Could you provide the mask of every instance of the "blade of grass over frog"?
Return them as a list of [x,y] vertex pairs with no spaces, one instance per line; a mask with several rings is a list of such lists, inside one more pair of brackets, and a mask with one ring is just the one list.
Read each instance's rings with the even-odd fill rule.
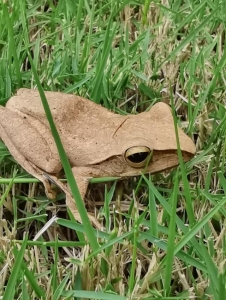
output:
[[185,195],[186,203],[186,210],[187,212],[190,225],[194,225],[195,221],[195,218],[192,203],[189,185],[187,177],[187,175],[184,164],[182,154],[180,147],[179,135],[178,134],[177,120],[175,112],[174,100],[173,98],[172,89],[170,89],[170,98],[172,110],[173,119],[174,123],[174,128],[176,137],[177,149],[177,153],[178,155],[181,172]]
[[[21,87],[22,85],[22,79],[20,69],[20,65],[19,60],[17,54],[17,50],[14,37],[14,32],[13,27],[11,22],[11,18],[9,14],[8,8],[6,3],[2,3],[2,7],[5,18],[7,22],[8,33],[9,39],[9,59],[11,62],[11,57],[10,55],[12,51],[12,57],[13,57],[16,74],[18,82],[18,87]],[[12,16],[13,16],[14,9],[13,11],[12,9]],[[11,73],[13,73],[13,70],[11,70]],[[10,62],[9,65],[10,66],[11,66]]]
[[219,9],[219,7],[216,7],[218,8],[214,10],[196,29],[192,30],[191,34],[186,37],[168,56],[156,67],[156,70],[159,70],[164,63],[168,61],[173,57],[180,51],[195,38],[196,38],[196,35],[203,29],[205,25],[209,23],[213,17],[213,16]]
[[94,230],[88,217],[86,209],[83,201],[79,192],[78,187],[72,172],[69,162],[58,133],[55,125],[53,119],[46,97],[40,82],[36,71],[29,51],[27,51],[29,59],[33,73],[40,95],[45,112],[54,138],[63,167],[74,199],[76,203],[85,231],[87,237],[93,250],[99,249],[98,243],[95,237]]
[[14,176],[10,179],[9,184],[6,190],[2,196],[1,197],[0,202],[0,206],[2,206],[8,194],[12,187],[15,182],[14,181],[17,174],[17,170],[14,174]]
[[3,298],[1,299],[5,300],[14,299],[15,286],[18,279],[20,275],[20,271],[21,271],[24,254],[27,246],[27,239],[28,239],[27,235],[26,235],[19,251],[18,250],[18,254],[15,258],[15,261],[9,278],[7,284],[4,294]]
[[[143,172],[142,170],[142,175],[145,176],[146,172],[146,171],[151,160],[153,155],[153,151],[151,151],[147,158],[147,159]],[[137,194],[137,193],[140,187],[142,181],[142,177],[140,176],[139,180],[136,186],[135,193],[136,196]],[[134,199],[132,199],[132,202],[134,202]]]
[[101,178],[92,178],[90,181],[90,183],[99,183],[108,182],[115,181],[121,179],[121,177],[103,177]]
[[164,286],[165,286],[164,290],[165,296],[170,296],[173,266],[174,254],[175,235],[176,229],[176,213],[177,203],[178,193],[177,195],[178,187],[178,169],[177,172],[174,177],[174,184],[173,191],[170,197],[170,201],[172,204],[172,210],[171,208],[172,214],[170,218],[169,231],[167,246],[165,261],[166,259],[166,265],[164,281]]
[[61,296],[64,297],[68,297],[68,299],[71,299],[71,297],[78,297],[86,299],[90,299],[107,300],[127,300],[127,298],[123,296],[118,295],[112,292],[110,294],[110,292],[108,293],[91,291],[77,290],[76,291],[70,290],[71,291],[66,291],[62,292]]
[[[142,175],[145,176],[146,176],[145,174],[148,166],[150,162],[153,155],[153,151],[152,150],[148,156],[144,169],[142,172]],[[142,182],[142,176],[140,176],[137,185],[136,183],[136,188],[134,193],[135,195],[136,196],[139,190],[140,186]],[[130,206],[127,217],[128,216],[131,216],[132,210],[134,206],[134,198],[133,196],[130,204]],[[128,224],[130,218],[128,217],[127,222]]]

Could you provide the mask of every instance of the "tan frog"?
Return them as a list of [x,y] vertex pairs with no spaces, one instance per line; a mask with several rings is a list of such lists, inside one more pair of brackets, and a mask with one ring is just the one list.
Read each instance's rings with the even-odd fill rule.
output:
[[[154,105],[149,112],[144,112],[137,115],[128,115],[124,116],[113,113],[91,101],[78,96],[55,92],[45,92],[53,117],[56,126],[72,168],[81,195],[84,199],[90,178],[110,176],[125,177],[139,175],[145,169],[145,173],[153,173],[162,171],[178,165],[177,147],[173,120],[170,107],[161,102]],[[55,198],[49,185],[48,177],[53,179],[67,195],[67,204],[77,220],[81,220],[68,187],[57,179],[57,174],[62,168],[57,149],[49,127],[38,91],[27,89],[21,89],[7,102],[6,107],[0,107],[0,137],[4,142],[12,155],[25,170],[44,183],[48,197]],[[193,141],[178,127],[180,146],[184,161],[190,160],[194,155],[196,150]],[[91,220],[95,223],[94,219],[90,216]],[[148,158],[150,161],[147,167]]]

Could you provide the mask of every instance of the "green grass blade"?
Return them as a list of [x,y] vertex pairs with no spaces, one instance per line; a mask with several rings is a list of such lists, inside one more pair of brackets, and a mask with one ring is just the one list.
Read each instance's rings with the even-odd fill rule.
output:
[[217,213],[219,209],[225,205],[226,201],[226,197],[224,197],[213,209],[202,218],[202,220],[201,220],[194,225],[189,231],[178,243],[175,248],[174,254],[175,254],[186,245],[188,241],[190,241],[205,224]]
[[173,191],[171,196],[170,199],[172,203],[172,214],[170,218],[169,233],[167,246],[166,257],[166,266],[164,282],[165,290],[165,296],[169,296],[170,294],[170,287],[171,283],[173,266],[174,252],[175,235],[176,229],[175,227],[176,223],[176,209],[177,205],[178,179],[178,172],[177,172],[174,178],[175,178]]
[[157,70],[159,70],[162,65],[167,61],[169,61],[173,56],[174,58],[179,51],[180,51],[188,44],[194,39],[196,38],[196,35],[200,33],[200,32],[205,26],[207,24],[213,19],[214,15],[219,9],[219,7],[218,7],[213,11],[212,11],[210,15],[204,19],[204,20],[198,27],[193,30],[192,31],[173,51],[162,61],[160,65],[158,65]]
[[[38,284],[34,275],[32,271],[29,270],[25,262],[23,260],[22,263],[22,269],[24,273],[24,277],[26,278],[29,283],[31,287],[32,291],[34,291],[38,298],[44,300],[45,298],[45,292]],[[19,253],[19,251],[15,246],[14,249],[14,253],[15,257],[18,257]],[[23,241],[21,243],[23,246]],[[27,245],[28,247],[28,242]]]
[[[150,232],[152,235],[157,237],[158,235],[158,224],[157,215],[156,204],[154,192],[153,194],[149,186],[149,194],[148,192],[149,198],[149,204],[150,222]],[[149,181],[151,181],[151,177],[149,174]]]
[[86,299],[90,299],[107,300],[127,300],[127,298],[122,296],[120,296],[114,293],[110,293],[86,291],[76,290],[78,291],[72,291],[64,292],[63,291],[62,296],[67,297],[78,297]]
[[51,267],[51,272],[52,276],[51,285],[53,291],[57,291],[56,290],[58,286],[57,279],[57,273],[58,269],[57,267],[57,263],[59,260],[59,251],[58,247],[59,247],[58,243],[58,239],[56,237],[54,248],[54,262]]
[[68,280],[69,280],[69,275],[66,275],[62,281],[56,289],[53,296],[53,300],[59,300],[62,296],[63,289],[64,289],[66,285]]
[[175,113],[173,96],[172,93],[172,89],[171,91],[171,95],[170,99],[171,99],[172,112],[173,116],[175,133],[176,137],[177,148],[177,152],[179,160],[180,167],[181,169],[182,179],[184,187],[186,202],[186,208],[190,225],[194,225],[195,221],[194,213],[192,203],[189,185],[187,177],[187,172],[186,172],[184,164],[181,150],[180,145],[179,137],[178,132],[177,121]]
[[82,220],[85,231],[86,234],[93,250],[99,248],[97,241],[94,234],[94,230],[89,219],[86,211],[85,206],[80,194],[74,177],[67,157],[55,125],[53,119],[49,106],[42,87],[40,82],[31,57],[28,51],[29,60],[32,67],[33,74],[37,84],[40,95],[46,114],[53,136],[57,146],[58,151],[69,185],[73,196],[76,202],[77,207]]
[[1,194],[0,203],[0,207],[2,206],[6,198],[14,183],[15,178],[17,174],[17,172],[15,172],[14,177],[10,179],[9,184],[6,190],[2,196]]
[[25,300],[30,300],[31,298],[29,296],[28,290],[27,290],[25,278],[23,278],[22,285],[22,299]]
[[8,281],[4,294],[3,298],[1,299],[5,300],[14,299],[14,295],[16,283],[18,279],[20,271],[21,271],[23,259],[27,244],[27,237],[26,235],[19,251],[14,263],[14,265],[12,269],[11,274]]
[[[18,82],[18,86],[21,87],[22,85],[22,79],[20,69],[20,65],[19,60],[17,54],[17,48],[15,43],[13,27],[12,25],[11,18],[8,11],[7,5],[5,3],[3,4],[2,5],[3,10],[7,23],[9,39],[9,48],[11,52],[12,50],[13,61],[14,59],[14,65]],[[11,61],[11,57],[9,57],[9,62]],[[12,11],[12,17],[13,15],[13,9]],[[11,66],[10,62],[9,65]]]
[[111,50],[112,44],[113,39],[116,31],[117,25],[116,23],[112,23],[112,17],[110,17],[106,31],[104,41],[102,52],[102,54],[99,59],[97,63],[97,70],[94,82],[95,89],[93,89],[93,93],[91,93],[91,97],[96,103],[100,103],[101,97],[101,90],[102,80],[104,75],[104,71],[109,54]]
[[[179,258],[180,260],[185,262],[188,265],[194,266],[196,268],[206,273],[207,273],[207,269],[206,265],[202,263],[195,258],[194,258],[190,255],[189,255],[185,252],[180,250],[179,252],[175,253],[175,256]],[[147,240],[152,243],[157,247],[162,250],[165,251],[167,250],[167,243],[156,237],[151,235],[152,234],[141,232],[139,232],[139,236],[138,240],[139,242]]]

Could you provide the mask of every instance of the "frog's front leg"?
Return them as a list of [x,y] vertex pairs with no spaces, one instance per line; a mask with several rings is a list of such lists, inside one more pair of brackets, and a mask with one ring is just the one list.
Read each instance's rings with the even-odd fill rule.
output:
[[[90,179],[94,177],[99,177],[103,174],[102,173],[101,171],[91,167],[73,167],[72,170],[74,176],[81,196],[83,200],[84,200]],[[76,220],[80,221],[81,223],[81,219],[78,211],[76,205],[75,201],[71,195],[66,194],[66,203],[68,207],[73,214]],[[88,215],[90,220],[96,228],[100,229],[101,227],[100,223],[97,220],[93,215],[89,213]]]

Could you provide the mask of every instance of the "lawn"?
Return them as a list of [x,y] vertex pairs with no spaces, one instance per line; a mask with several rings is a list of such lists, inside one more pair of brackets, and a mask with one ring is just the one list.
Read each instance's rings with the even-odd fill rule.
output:
[[[99,178],[92,180],[87,193],[85,209],[63,150],[58,142],[64,169],[82,219],[82,224],[76,222],[65,203],[65,194],[55,186],[57,198],[54,202],[47,198],[43,184],[22,169],[0,139],[0,295],[3,300],[26,299],[113,299],[118,300],[135,299],[177,299],[226,300],[226,177],[226,140],[226,91],[226,46],[226,2],[218,0],[136,1],[32,0],[8,1],[0,0],[0,105],[4,106],[7,101],[20,87],[61,92],[78,95],[91,100],[120,115],[136,114],[149,110],[157,102],[163,101],[172,107],[174,120],[195,143],[197,152],[191,160],[167,171],[118,180],[110,178]],[[101,230],[94,229],[87,220],[86,209],[94,214],[102,226]]]

